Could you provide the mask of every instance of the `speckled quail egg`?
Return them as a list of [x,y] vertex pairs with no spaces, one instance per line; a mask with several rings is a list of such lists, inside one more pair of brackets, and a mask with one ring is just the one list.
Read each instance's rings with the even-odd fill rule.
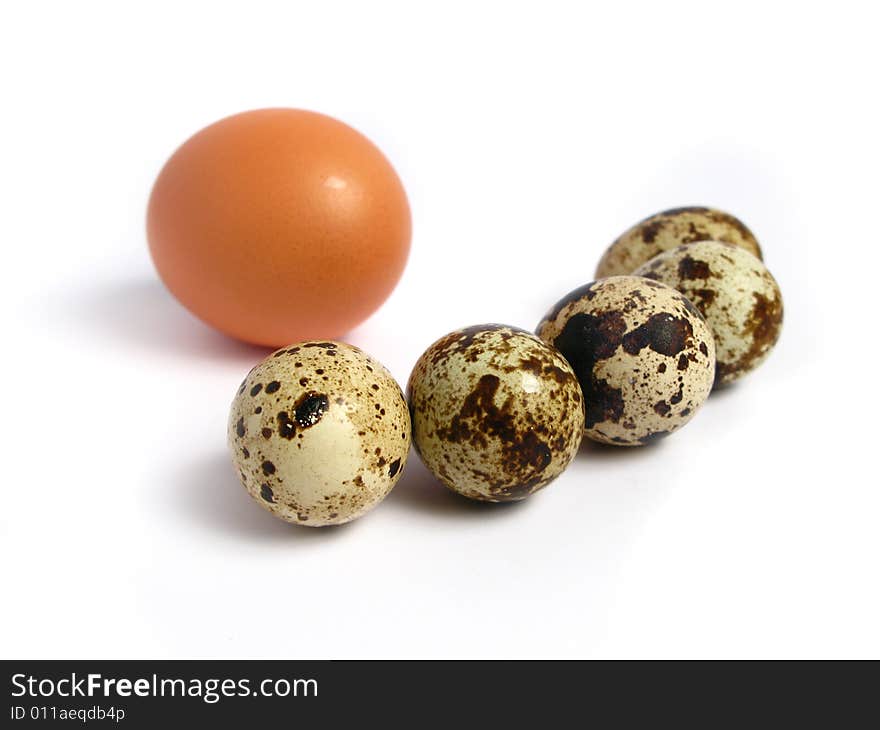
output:
[[625,232],[610,245],[600,261],[595,274],[597,278],[631,274],[637,267],[660,253],[682,244],[704,240],[720,240],[739,246],[761,259],[761,249],[754,235],[739,219],[723,211],[702,207],[686,207],[664,211],[646,218]]
[[716,384],[725,384],[735,381],[761,364],[769,354],[780,334],[783,317],[783,302],[778,284],[762,262],[745,250],[723,242],[705,241],[683,245],[659,255],[637,269],[635,274],[665,283],[675,288],[691,300],[704,317],[713,333],[716,347]]
[[561,354],[530,333],[505,325],[487,324],[454,331],[431,345],[418,361],[410,377],[407,389],[413,424],[413,442],[426,467],[448,488],[472,499],[491,502],[522,500],[550,483],[567,467],[577,452],[582,437],[584,420],[582,395],[574,373]]
[[633,446],[648,443],[669,434],[687,423],[706,399],[712,387],[715,367],[715,352],[711,330],[691,302],[673,288],[645,278],[622,276],[597,280],[575,290],[558,302],[539,324],[537,332],[542,339],[558,348],[572,366],[583,390],[586,416],[586,436],[602,443]]
[[253,368],[239,388],[231,407],[228,429],[228,443],[243,486],[260,505],[283,520],[309,526],[325,526],[349,522],[371,509],[388,494],[402,474],[410,446],[410,418],[403,393],[393,377],[380,363],[356,347],[341,342],[314,342],[298,343],[275,352]]

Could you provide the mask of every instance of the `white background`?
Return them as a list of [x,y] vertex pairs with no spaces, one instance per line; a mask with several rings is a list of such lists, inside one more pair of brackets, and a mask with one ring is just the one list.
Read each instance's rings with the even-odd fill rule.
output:
[[[869,3],[543,3],[8,3],[0,14],[3,367],[0,652],[5,658],[666,657],[880,657],[877,458],[878,308],[878,45]],[[412,455],[405,478],[377,510],[347,527],[318,531],[286,525],[251,503],[228,463],[225,444],[226,409],[244,374],[265,352],[216,335],[183,310],[159,284],[148,257],[143,222],[149,187],[169,153],[191,133],[226,114],[262,106],[303,106],[339,117],[370,136],[394,162],[409,192],[414,218],[413,252],[403,280],[385,307],[348,338],[385,362],[402,383],[425,346],[458,326],[495,320],[531,328],[558,297],[589,279],[606,244],[635,221],[663,208],[703,203],[738,214],[757,234],[785,296],[786,322],[779,346],[761,371],[710,401],[686,429],[656,447],[622,451],[586,445],[568,473],[522,505],[488,506],[468,503],[436,485]]]

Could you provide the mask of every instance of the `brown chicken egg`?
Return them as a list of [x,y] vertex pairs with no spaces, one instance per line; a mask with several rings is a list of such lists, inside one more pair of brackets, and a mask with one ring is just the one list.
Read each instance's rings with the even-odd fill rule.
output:
[[222,119],[192,136],[169,159],[158,176],[149,201],[147,227],[150,250],[160,277],[179,301],[208,324],[229,335],[251,343],[276,347],[297,340],[340,337],[371,314],[389,295],[403,272],[410,246],[411,222],[407,196],[395,171],[380,150],[358,131],[331,117],[305,110],[277,108],[246,112]]

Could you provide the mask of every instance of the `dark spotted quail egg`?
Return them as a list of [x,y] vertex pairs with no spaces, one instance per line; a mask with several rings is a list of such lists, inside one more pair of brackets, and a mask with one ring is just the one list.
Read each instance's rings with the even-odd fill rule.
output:
[[701,315],[685,297],[671,287],[640,277],[622,276],[597,280],[574,291],[558,302],[539,324],[537,332],[542,339],[558,348],[571,364],[583,390],[586,414],[586,436],[607,444],[638,445],[650,442],[671,433],[689,421],[708,396],[712,386],[715,367],[715,350],[711,332]]
[[620,275],[629,275],[639,266],[660,253],[682,244],[704,240],[721,240],[738,246],[761,258],[761,251],[758,243],[751,231],[738,219],[723,211],[702,207],[686,207],[666,211],[650,216],[628,230],[612,243],[601,259],[596,271],[596,278]]
[[411,375],[407,389],[413,423],[413,442],[425,465],[445,486],[471,499],[493,502],[521,500],[547,485],[563,471],[575,456],[582,438],[584,418],[581,390],[571,368],[561,355],[532,334],[513,327],[489,324],[458,330],[435,342],[420,358]]
[[410,448],[410,418],[401,389],[388,371],[378,362],[356,347],[338,342],[305,342],[276,351],[250,371],[232,403],[227,440],[243,486],[260,505],[285,521],[311,526],[338,525],[361,516],[384,498],[400,477]]
[[764,361],[779,337],[783,318],[783,303],[778,284],[761,261],[743,249],[718,241],[705,241],[683,245],[659,255],[637,269],[635,274],[662,282],[674,287],[690,299],[705,318],[713,333],[716,347],[716,382],[722,384],[730,383],[754,369]]

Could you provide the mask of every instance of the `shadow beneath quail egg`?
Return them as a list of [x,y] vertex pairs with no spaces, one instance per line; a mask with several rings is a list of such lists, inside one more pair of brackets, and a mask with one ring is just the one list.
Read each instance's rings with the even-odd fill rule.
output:
[[223,451],[203,457],[186,465],[169,480],[169,504],[174,513],[198,527],[224,536],[242,539],[248,542],[311,543],[333,540],[351,530],[352,522],[343,525],[315,528],[288,523],[272,515],[257,504],[240,483],[227,454]]
[[606,444],[584,438],[575,457],[576,461],[631,461],[650,457],[650,455],[657,453],[666,439],[661,439],[638,446],[618,446]]
[[740,381],[733,381],[735,382],[723,384],[717,382],[711,391],[707,400],[710,402],[720,402],[726,399],[733,394],[735,394],[739,389]]
[[456,517],[490,519],[503,515],[510,515],[518,511],[527,500],[495,503],[478,501],[466,498],[447,488],[428,471],[414,451],[409,455],[403,476],[384,502],[388,505],[444,517]]
[[74,293],[64,303],[64,311],[59,314],[77,327],[84,327],[91,335],[128,347],[176,357],[209,360],[222,360],[252,364],[266,356],[271,349],[240,342],[218,332],[199,320],[174,299],[159,280],[145,277],[105,283]]

